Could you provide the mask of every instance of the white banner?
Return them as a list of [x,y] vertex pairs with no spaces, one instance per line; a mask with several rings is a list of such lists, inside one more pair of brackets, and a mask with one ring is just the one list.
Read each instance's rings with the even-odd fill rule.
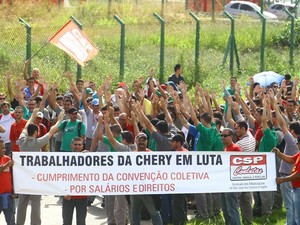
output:
[[275,153],[269,153],[197,152],[135,152],[75,153],[13,152],[13,158],[15,163],[13,169],[13,176],[15,192],[26,194],[59,195],[110,195],[129,194],[188,193],[238,192],[267,191],[276,191],[276,176]]

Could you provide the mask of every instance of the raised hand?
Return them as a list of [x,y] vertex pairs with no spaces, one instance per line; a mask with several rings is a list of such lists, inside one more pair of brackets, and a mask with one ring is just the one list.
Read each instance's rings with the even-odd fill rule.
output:
[[216,92],[214,92],[216,91],[212,92],[211,96],[210,96],[212,100],[216,100]]
[[102,85],[98,88],[97,93],[98,98],[99,97],[103,96],[104,90],[104,86]]
[[63,109],[59,114],[57,118],[59,120],[57,121],[62,121],[64,117],[65,113],[65,112]]
[[[107,112],[104,116],[104,122],[105,124],[109,124],[109,115]],[[109,108],[110,108],[110,107],[109,106]]]
[[252,85],[254,84],[254,81],[253,76],[249,76],[251,77],[248,77],[249,84]]
[[141,84],[144,82],[144,77],[141,77],[137,79],[138,83]]
[[125,82],[124,81],[123,89],[127,92],[129,88],[128,84]]
[[297,78],[295,78],[293,82],[294,85],[298,85],[299,79]]
[[154,75],[154,69],[152,67],[150,70],[149,76],[150,74],[150,78],[151,76],[153,79]]
[[105,93],[105,97],[106,103],[112,102],[111,101],[111,93],[112,92],[108,91]]
[[30,59],[28,60],[26,60],[24,64],[27,66],[30,64]]
[[70,71],[68,71],[63,75],[70,80],[72,79],[72,75]]

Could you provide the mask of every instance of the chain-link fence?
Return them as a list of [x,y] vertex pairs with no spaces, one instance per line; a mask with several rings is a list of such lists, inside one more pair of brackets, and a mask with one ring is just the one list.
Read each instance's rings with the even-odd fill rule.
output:
[[[83,30],[94,44],[100,49],[100,53],[82,69],[82,78],[87,81],[92,79],[97,83],[101,83],[109,73],[114,75],[114,82],[119,81],[120,53],[120,26],[113,16],[117,15],[126,23],[125,58],[125,68],[124,81],[132,82],[132,78],[147,76],[150,68],[155,68],[157,78],[160,66],[160,24],[153,15],[155,11],[165,19],[165,42],[164,79],[172,73],[174,65],[178,63],[182,64],[185,69],[186,79],[191,85],[194,81],[195,61],[195,21],[186,13],[186,0],[170,1],[164,1],[130,0],[120,3],[116,1],[92,1],[88,4],[79,4],[80,1],[68,0],[70,8],[59,7],[47,0],[40,0],[39,4],[21,0],[22,3],[13,2],[12,6],[6,3],[0,6],[3,16],[0,22],[0,68],[1,77],[8,72],[14,73],[14,79],[23,77],[23,70],[26,57],[26,28],[23,23],[19,23],[19,17],[23,18],[31,27],[31,55],[36,54],[31,61],[31,68],[36,67],[40,69],[41,76],[51,83],[55,81],[60,82],[60,89],[66,89],[68,82],[61,76],[69,69],[76,77],[77,67],[76,62],[55,46],[48,44],[42,49],[49,39],[53,35],[74,15],[83,25]],[[225,70],[216,71],[216,67],[221,64],[230,28],[229,23],[222,18],[220,23],[213,23],[206,28],[209,18],[201,24],[201,29],[206,29],[201,35],[200,64],[201,79],[215,71],[215,77]],[[267,57],[268,67],[275,66],[278,71],[284,70],[283,65],[288,62],[288,53],[285,62],[281,63],[279,58]],[[258,33],[247,38],[254,46],[259,46],[260,34]],[[260,54],[257,51],[241,58],[242,67],[251,58],[256,57]],[[259,61],[245,70],[248,75],[254,72],[258,72]],[[6,83],[4,78],[0,80],[0,91],[6,91]],[[250,25],[243,20],[241,25],[237,27],[237,32],[242,28]],[[218,33],[217,35],[211,31],[215,26]],[[16,16],[8,16],[9,11]],[[295,59],[300,54],[295,51]],[[204,36],[204,32],[212,34]],[[216,41],[223,38],[224,42]],[[280,54],[287,54],[283,50]],[[273,63],[276,59],[280,63]],[[256,25],[259,29],[260,31],[260,25]],[[299,64],[298,59],[295,65]]]
[[[69,69],[75,76],[77,72],[77,64],[61,50],[50,44],[46,44],[49,38],[57,32],[70,18],[71,14],[62,16],[60,12],[64,10],[63,6],[70,7],[68,13],[74,11],[80,14],[79,19],[83,19],[83,30],[91,37],[100,35],[102,27],[97,24],[100,21],[107,20],[107,25],[114,36],[118,36],[119,30],[117,23],[113,20],[113,16],[118,9],[116,7],[117,2],[113,1],[86,1],[92,3],[87,8],[81,7],[80,0],[74,0],[54,1],[50,0],[40,1],[21,1],[16,2],[14,1],[10,4],[3,2],[2,8],[17,10],[24,6],[24,11],[28,10],[30,13],[24,13],[20,16],[24,22],[19,22],[20,18],[16,17],[12,20],[10,16],[9,21],[1,21],[3,29],[0,32],[0,72],[2,75],[9,72],[13,74],[13,81],[18,78],[23,78],[23,74],[24,63],[27,59],[32,57],[30,68],[39,68],[42,77],[44,77],[49,81],[61,81],[63,73]],[[110,68],[111,73],[118,74],[119,56],[117,52],[116,55],[102,55],[104,64],[99,67]],[[106,11],[107,15],[102,15],[96,14],[90,15],[88,14],[94,11],[88,8],[93,7],[93,3],[98,5],[100,11]],[[156,8],[160,9],[161,1],[132,1],[141,5],[145,2],[151,4],[157,4]],[[89,67],[85,72],[86,77],[95,72],[92,61],[90,62]],[[40,13],[34,12],[34,14],[41,14],[36,16],[29,16],[34,7],[43,8]],[[39,17],[44,13],[49,20],[45,24],[45,21],[40,21]],[[1,92],[6,90],[5,80],[1,80]],[[119,43],[117,39],[114,46],[108,48],[114,48],[119,51]],[[101,44],[102,48],[106,48],[106,36]],[[103,78],[103,74],[95,79],[100,82]],[[31,27],[31,34],[29,34],[26,24]],[[56,17],[54,11],[58,10],[59,17]],[[184,5],[184,1],[174,3],[176,3]],[[52,17],[47,16],[47,13],[53,14]],[[100,69],[99,74],[104,71]],[[98,28],[100,32],[96,32]],[[61,5],[59,8],[59,2]],[[106,10],[101,9],[106,8]]]

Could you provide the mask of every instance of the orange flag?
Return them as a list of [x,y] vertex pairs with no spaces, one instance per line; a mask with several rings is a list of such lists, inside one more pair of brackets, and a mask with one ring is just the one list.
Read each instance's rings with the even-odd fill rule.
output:
[[98,49],[91,43],[87,37],[80,29],[71,19],[68,23],[67,23],[57,32],[49,39],[49,42],[54,45],[61,49],[65,52],[80,64],[80,65],[84,66],[85,63],[90,60],[96,55],[98,54]]

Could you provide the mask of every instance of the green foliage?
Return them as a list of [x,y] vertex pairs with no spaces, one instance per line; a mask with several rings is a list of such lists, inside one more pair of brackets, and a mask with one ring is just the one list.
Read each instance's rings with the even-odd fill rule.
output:
[[[280,33],[275,40],[279,45],[283,47],[290,46],[291,27],[292,25],[292,24],[290,20],[288,23],[287,22],[283,28]],[[300,19],[295,19],[294,24],[294,46],[297,47],[300,45]]]
[[[281,225],[286,224],[285,213],[285,209],[281,210],[275,209],[269,218],[270,222],[269,223],[265,223],[264,217],[255,217],[253,220],[253,225],[271,224],[274,225]],[[187,222],[187,225],[194,225],[199,224],[199,221],[195,220],[191,220]],[[213,223],[211,220],[210,224],[218,224],[221,222],[217,223]],[[241,219],[241,215],[240,213],[240,217]]]

